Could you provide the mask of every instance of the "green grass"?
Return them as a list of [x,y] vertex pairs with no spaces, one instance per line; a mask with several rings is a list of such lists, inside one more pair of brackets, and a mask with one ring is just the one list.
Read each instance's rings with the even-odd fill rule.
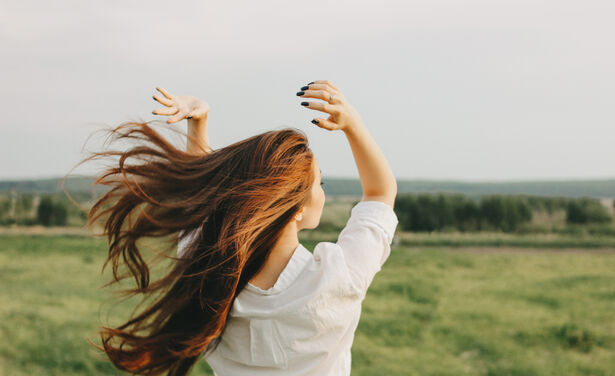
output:
[[[375,279],[364,302],[361,319],[353,347],[353,375],[615,375],[615,254],[555,252],[535,253],[476,253],[468,249],[458,249],[394,247],[390,258]],[[104,280],[99,272],[106,252],[104,239],[64,235],[42,236],[0,235],[0,375],[71,375],[120,374],[86,342],[87,337],[98,343],[97,328],[102,323],[117,323],[127,316],[128,304],[116,306],[108,291],[99,288]],[[194,376],[211,374],[203,360],[194,371]],[[304,240],[303,244],[312,249],[315,240]]]
[[556,233],[534,234],[523,234],[492,232],[485,232],[465,233],[457,232],[445,233],[441,232],[425,233],[420,233],[398,232],[397,234],[400,240],[400,244],[404,246],[415,247],[506,247],[533,248],[583,248],[587,249],[592,248],[615,248],[615,236],[609,235],[575,234]]
[[[413,232],[397,231],[395,235],[397,245],[411,248],[458,247],[505,247],[551,249],[573,248],[584,249],[615,248],[615,236],[599,234],[539,233],[525,233],[479,232],[420,232]],[[338,233],[321,231],[317,229],[309,232],[300,232],[299,238],[306,241],[336,241]]]

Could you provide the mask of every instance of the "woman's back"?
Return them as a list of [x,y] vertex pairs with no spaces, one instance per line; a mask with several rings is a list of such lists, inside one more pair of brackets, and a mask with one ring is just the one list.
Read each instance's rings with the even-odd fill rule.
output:
[[374,276],[390,254],[390,245],[398,220],[392,208],[387,204],[377,201],[361,201],[353,208],[347,224],[340,234],[337,243],[323,242],[317,244],[312,255],[303,245],[299,244],[287,265],[272,288],[264,290],[249,283],[235,299],[225,331],[214,351],[206,353],[205,357],[217,376],[242,375],[349,375],[351,360],[350,350],[361,313],[361,303]]

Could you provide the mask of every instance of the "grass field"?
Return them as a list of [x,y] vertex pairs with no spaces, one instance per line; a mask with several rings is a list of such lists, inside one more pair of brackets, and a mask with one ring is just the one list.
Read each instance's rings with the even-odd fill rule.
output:
[[[514,250],[487,252],[471,248],[409,247],[400,245],[394,247],[390,258],[375,279],[368,293],[353,348],[353,375],[615,375],[615,253],[582,251],[518,252]],[[104,240],[76,235],[5,235],[0,235],[0,375],[69,375],[120,374],[86,342],[86,337],[98,342],[96,331],[100,323],[117,323],[127,315],[127,305],[115,305],[108,291],[100,288],[103,281],[100,270],[106,250]],[[197,376],[210,374],[204,361],[192,373]],[[302,241],[310,250],[315,243],[314,239]]]

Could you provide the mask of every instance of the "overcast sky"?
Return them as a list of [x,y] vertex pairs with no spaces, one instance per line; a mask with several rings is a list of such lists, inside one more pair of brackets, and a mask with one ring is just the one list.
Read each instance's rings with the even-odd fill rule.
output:
[[[322,113],[304,108],[295,93],[311,80],[327,79],[336,84],[359,112],[400,179],[448,179],[478,181],[615,178],[615,1],[522,0],[320,1],[63,1],[1,0],[0,13],[0,179],[63,176],[88,153],[81,150],[92,131],[126,121],[163,119],[150,113],[160,106],[151,99],[158,84],[173,93],[196,95],[211,104],[209,135],[214,149],[264,131],[290,126],[306,131],[325,177],[359,177],[343,133],[322,130],[309,122]],[[74,173],[97,173],[95,165]],[[98,145],[91,139],[85,147],[92,151]]]

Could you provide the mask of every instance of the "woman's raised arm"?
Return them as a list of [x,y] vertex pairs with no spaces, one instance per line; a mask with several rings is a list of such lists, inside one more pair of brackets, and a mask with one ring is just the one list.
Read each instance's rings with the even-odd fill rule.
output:
[[327,119],[321,118],[315,118],[312,122],[322,128],[329,130],[342,130],[346,135],[354,156],[360,177],[363,193],[362,201],[381,201],[393,207],[397,189],[396,179],[383,153],[369,132],[358,113],[348,102],[339,89],[326,79],[310,83],[302,88],[296,95],[307,98],[315,98],[324,100],[326,102],[301,102],[303,106],[326,113],[330,115]]
[[153,99],[167,107],[165,108],[152,110],[152,114],[172,116],[167,119],[167,123],[174,123],[186,119],[188,120],[187,143],[187,152],[197,154],[211,152],[207,132],[207,124],[210,106],[207,103],[193,96],[185,95],[172,95],[163,88],[158,87],[156,88],[163,96],[162,98],[154,94]]

